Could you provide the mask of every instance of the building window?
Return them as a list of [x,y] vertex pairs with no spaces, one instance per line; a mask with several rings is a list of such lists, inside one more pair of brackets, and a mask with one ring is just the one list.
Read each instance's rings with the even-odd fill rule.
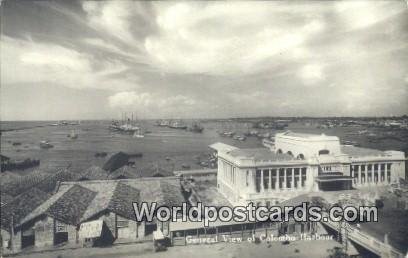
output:
[[67,232],[67,225],[63,223],[56,220],[55,223],[55,229],[56,233],[63,232]]
[[305,186],[306,178],[306,168],[301,168],[301,186],[303,187]]
[[284,170],[285,169],[281,168],[279,170],[279,188],[281,189],[283,188],[284,176]]
[[271,182],[272,186],[271,184],[271,189],[275,189],[276,187],[275,188],[277,178],[276,171],[277,173],[276,169],[272,169],[271,172]]
[[292,186],[292,176],[293,170],[294,169],[290,168],[286,170],[286,188],[291,188]]
[[263,170],[263,181],[264,189],[269,189],[269,170]]
[[330,153],[329,150],[320,150],[318,153],[318,155],[328,155]]
[[247,169],[246,174],[246,186],[250,185],[249,184],[249,172]]
[[261,184],[261,172],[263,171],[259,170],[256,170],[256,192],[260,193],[258,192],[260,192]]
[[122,219],[118,217],[117,222],[117,228],[125,228],[129,226],[129,221],[125,219]]

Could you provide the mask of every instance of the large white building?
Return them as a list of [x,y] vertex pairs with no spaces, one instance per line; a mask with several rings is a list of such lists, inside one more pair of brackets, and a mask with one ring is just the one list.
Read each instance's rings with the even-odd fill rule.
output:
[[322,135],[288,132],[276,134],[275,139],[275,148],[240,149],[220,142],[209,146],[217,151],[218,161],[217,188],[233,204],[240,205],[252,202],[258,205],[272,205],[301,194],[313,191],[344,190],[368,186],[385,185],[395,182],[405,174],[405,157],[403,152],[397,151],[385,151],[356,147],[349,145],[341,145],[338,137]]

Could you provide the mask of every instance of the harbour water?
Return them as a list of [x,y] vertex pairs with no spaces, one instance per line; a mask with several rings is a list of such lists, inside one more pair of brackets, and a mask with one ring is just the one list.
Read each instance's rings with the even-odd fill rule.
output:
[[[36,158],[41,161],[39,169],[51,173],[56,169],[70,166],[72,170],[82,170],[94,165],[101,166],[107,159],[95,156],[95,152],[105,152],[109,154],[121,151],[128,153],[143,153],[143,157],[137,160],[135,165],[139,170],[150,168],[154,166],[169,170],[179,170],[183,167],[200,168],[201,166],[197,160],[205,160],[211,152],[208,146],[216,142],[222,142],[242,148],[262,147],[262,141],[256,137],[249,137],[244,141],[239,141],[229,137],[221,137],[218,132],[224,130],[232,130],[240,134],[252,129],[248,123],[239,121],[201,121],[205,129],[201,134],[187,131],[156,126],[153,120],[139,121],[140,126],[146,131],[151,131],[142,138],[135,138],[130,135],[113,132],[108,129],[110,121],[94,121],[82,121],[78,125],[50,126],[51,122],[35,121],[1,122],[2,135],[1,140],[1,154],[14,159]],[[377,141],[370,140],[366,134],[358,134],[359,131],[368,129],[362,126],[338,127],[322,129],[315,126],[300,122],[291,122],[285,130],[290,130],[299,132],[320,133],[339,136],[341,140],[346,140],[358,143],[359,146],[386,150],[408,150],[408,135],[407,130],[395,132],[398,136],[385,138]],[[369,128],[370,132],[378,136],[390,134],[389,130],[382,128]],[[39,142],[43,140],[49,141],[54,147],[47,149],[40,148]],[[255,129],[261,132],[268,132],[272,135],[283,130],[261,129]],[[72,139],[68,136],[74,130],[78,135],[78,139]],[[15,172],[26,175],[30,170]],[[12,145],[16,142],[22,145]],[[22,128],[27,129],[16,130]]]

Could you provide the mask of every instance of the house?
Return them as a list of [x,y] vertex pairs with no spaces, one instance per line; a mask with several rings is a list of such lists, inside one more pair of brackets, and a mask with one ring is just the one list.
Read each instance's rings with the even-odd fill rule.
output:
[[49,198],[48,194],[36,188],[32,188],[32,189],[17,196],[10,201],[1,207],[1,230],[2,248],[10,249],[13,248],[17,250],[21,249],[21,246],[26,240],[29,241],[29,239],[25,238],[21,230],[18,226],[24,218]]
[[[67,243],[76,244],[88,244],[90,240],[99,244],[110,244],[115,241],[134,241],[148,237],[158,228],[168,233],[168,224],[154,222],[136,221],[133,208],[133,202],[155,202],[159,205],[181,205],[185,200],[181,191],[179,177],[166,177],[164,178],[147,178],[112,180],[90,180],[66,182],[61,182],[55,190],[55,194],[41,202],[33,202],[28,209],[15,218],[15,222],[11,224],[10,220],[2,220],[2,226],[6,230],[13,224],[14,234],[8,234],[6,238],[11,239],[16,251],[29,246],[40,247],[56,245]],[[80,235],[80,230],[83,223],[90,225],[101,225],[100,230],[95,231],[99,236],[92,234],[88,237],[79,237],[88,235],[83,232],[85,225]],[[6,211],[10,212],[19,207],[17,204],[12,207],[8,205]],[[27,196],[25,200],[31,200]],[[10,218],[10,215],[4,217]]]

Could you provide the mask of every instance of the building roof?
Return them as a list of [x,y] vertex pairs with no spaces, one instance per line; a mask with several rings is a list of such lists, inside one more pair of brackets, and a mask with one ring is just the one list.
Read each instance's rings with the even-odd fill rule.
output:
[[34,171],[34,172],[28,175],[22,176],[16,176],[15,177],[13,173],[9,173],[3,177],[1,177],[1,192],[7,193],[8,194],[12,196],[16,196],[26,191],[31,189],[42,181],[46,179],[47,175],[45,173],[37,171]]
[[0,155],[0,161],[3,162],[11,160],[10,159],[10,158],[1,154]]
[[42,204],[35,209],[22,220],[20,224],[23,224],[41,215],[46,214],[67,223],[75,225],[79,223],[93,218],[101,212],[108,210],[128,219],[135,219],[133,209],[133,202],[157,202],[158,205],[167,205],[165,206],[180,205],[185,200],[181,190],[179,177],[166,177],[164,178],[147,178],[112,180],[91,180],[72,182],[62,182],[59,187],[58,191]]
[[255,148],[251,149],[236,149],[229,152],[227,153],[230,155],[234,157],[243,158],[253,159],[256,161],[283,161],[294,160],[294,157],[288,154],[284,153],[276,153],[266,148]]
[[215,143],[209,146],[211,148],[217,151],[227,152],[230,151],[237,149],[239,149],[237,147],[226,144],[220,142],[216,142],[218,143]]
[[173,173],[178,176],[185,175],[193,175],[191,176],[197,175],[197,176],[213,174],[217,174],[218,169],[195,169],[193,170],[184,170],[174,171]]
[[133,202],[140,202],[140,190],[134,188],[121,182],[118,182],[108,205],[108,209],[111,211],[128,219],[134,219]]
[[92,166],[80,173],[81,174],[78,179],[79,180],[100,180],[107,179],[108,175],[108,173],[100,167],[96,166]]
[[341,152],[348,155],[352,157],[374,156],[380,156],[385,154],[384,152],[379,150],[366,148],[351,146],[353,145],[341,145]]
[[338,137],[336,136],[330,136],[323,134],[322,134],[302,133],[298,132],[287,131],[282,133],[277,133],[276,136],[285,136],[293,138],[298,138],[316,140],[338,140]]
[[13,217],[13,223],[16,227],[23,219],[25,217],[43,203],[49,198],[48,194],[36,188],[33,188],[21,194],[16,197],[10,202],[1,207],[1,227],[8,231],[11,225],[11,217]]
[[195,194],[191,195],[197,197],[196,202],[201,202],[203,205],[208,206],[214,206],[218,207],[227,206],[232,207],[231,203],[227,200],[227,198],[218,191],[216,184],[214,181],[199,181],[190,186],[194,189]]
[[114,171],[128,164],[129,160],[129,155],[123,152],[119,152],[114,154],[105,162],[104,166],[103,164],[103,169],[110,172]]
[[62,222],[73,225],[77,225],[80,221],[83,214],[88,207],[90,203],[94,198],[97,193],[90,190],[79,185],[75,185],[67,191],[54,203],[50,206],[46,212],[46,214]]
[[130,179],[140,177],[138,172],[136,168],[127,165],[114,171],[109,173],[108,178],[111,179]]
[[10,195],[4,193],[0,193],[0,197],[1,201],[0,202],[0,206],[1,206],[5,205],[13,200],[13,197]]
[[75,172],[68,169],[62,169],[56,173],[51,175],[47,175],[45,179],[39,182],[39,183],[35,186],[42,190],[46,192],[53,192],[57,186],[58,182],[69,181],[77,180],[80,175],[81,174],[75,173]]

